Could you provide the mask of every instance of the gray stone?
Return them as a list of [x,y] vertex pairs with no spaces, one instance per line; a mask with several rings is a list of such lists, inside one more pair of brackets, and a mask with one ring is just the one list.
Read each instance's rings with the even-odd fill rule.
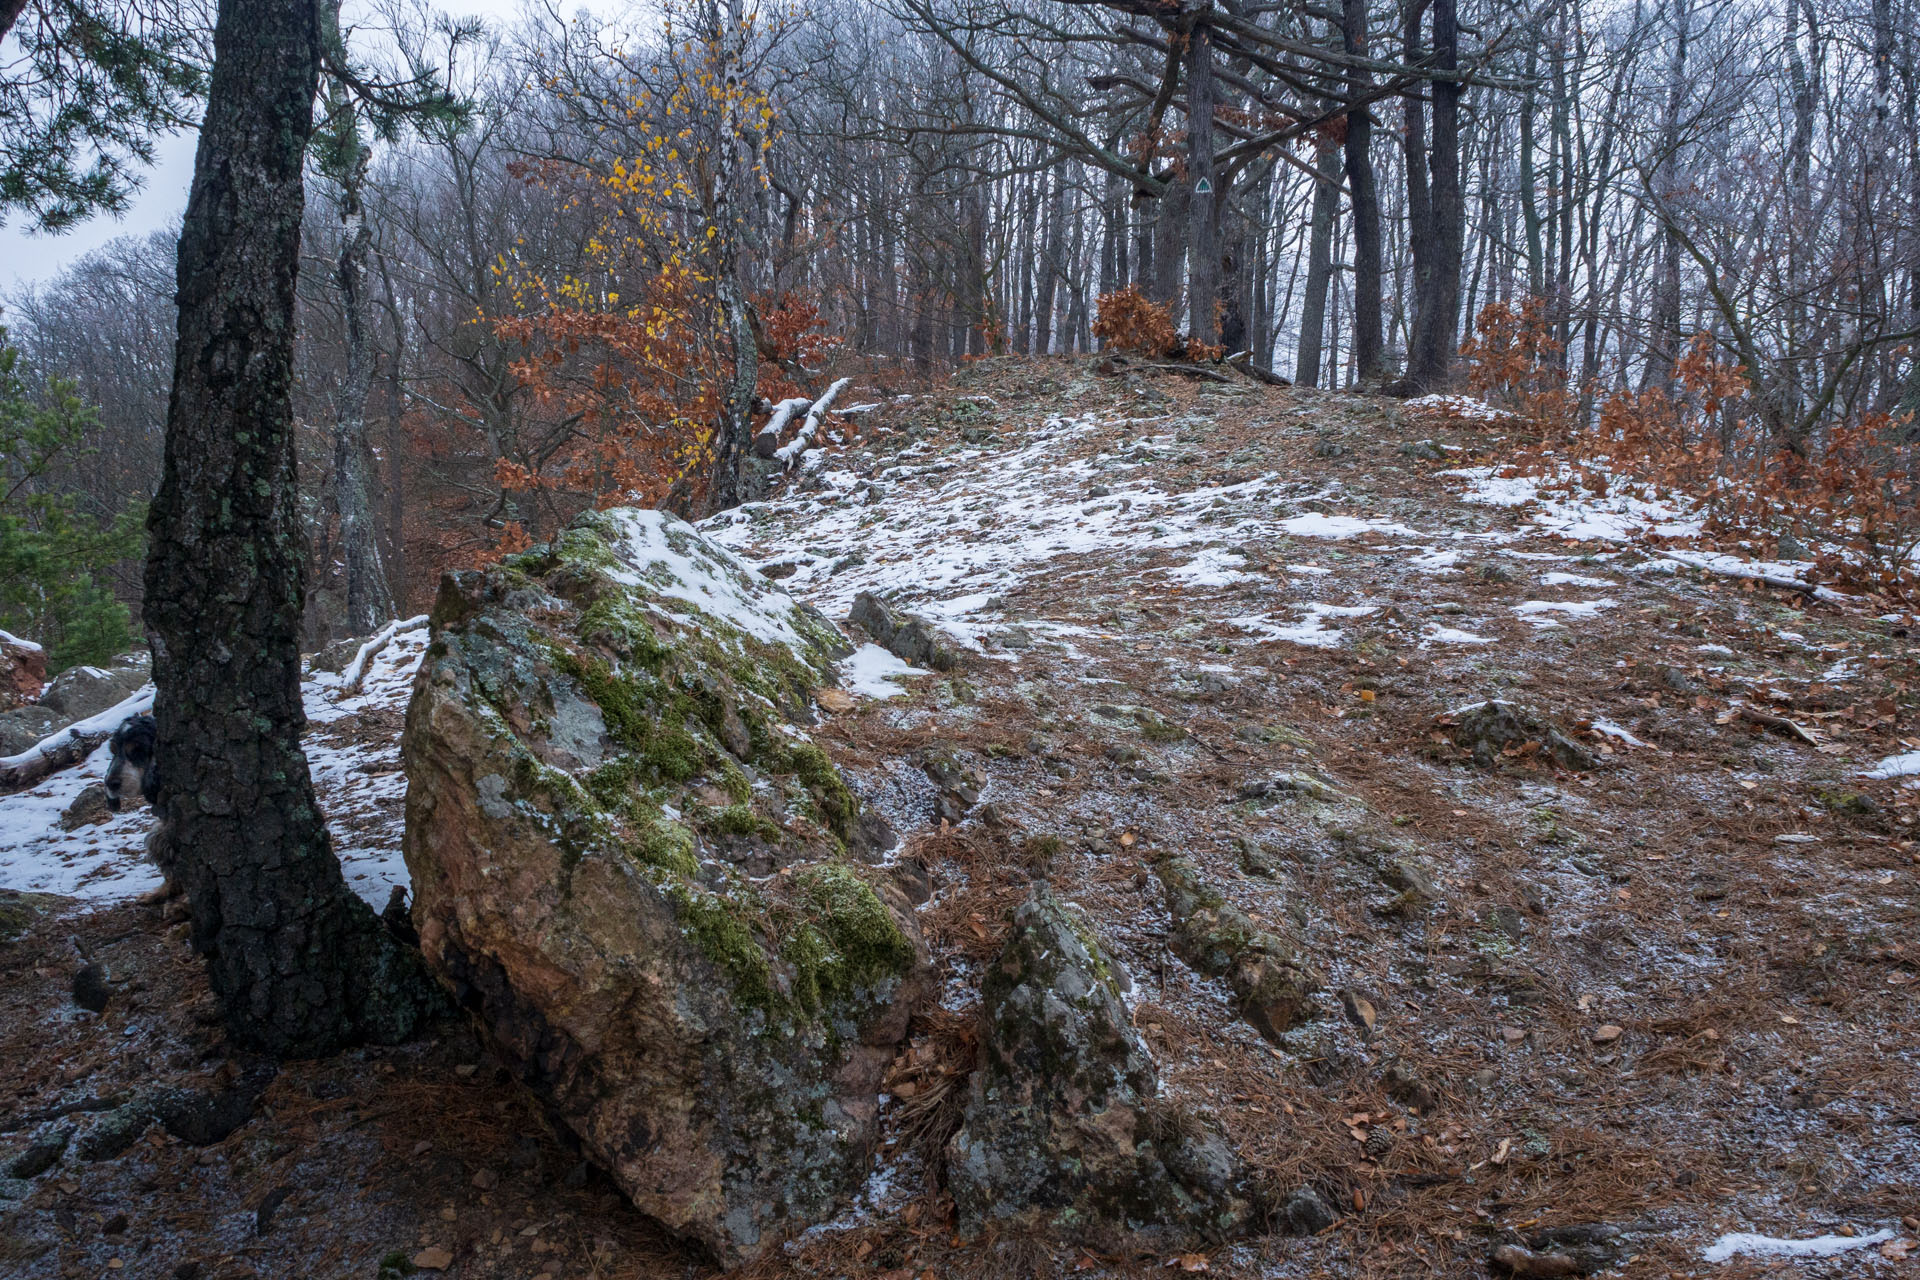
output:
[[409,783],[405,845],[422,955],[474,1021],[496,1057],[571,1133],[641,1211],[727,1267],[750,1263],[793,1233],[842,1211],[865,1181],[878,1127],[880,1083],[929,984],[926,953],[912,908],[885,876],[848,858],[862,831],[861,804],[829,757],[799,731],[817,689],[831,683],[841,636],[749,565],[663,512],[616,510],[582,516],[555,542],[443,581],[401,748]]
[[984,777],[973,766],[949,749],[936,748],[926,751],[921,758],[921,766],[937,788],[933,819],[957,825],[978,801],[986,785]]
[[1166,906],[1174,925],[1169,944],[1176,955],[1204,976],[1224,978],[1234,993],[1237,1012],[1269,1040],[1279,1044],[1286,1032],[1314,1014],[1313,997],[1322,979],[1300,957],[1298,947],[1272,929],[1262,928],[1208,884],[1189,860],[1170,856],[1154,864],[1165,891]]
[[1217,1129],[1157,1098],[1157,1073],[1130,1020],[1109,965],[1085,922],[1042,883],[1015,913],[1008,943],[982,982],[981,1062],[972,1078],[963,1124],[947,1147],[948,1177],[963,1233],[1039,1230],[1098,1248],[1174,1247],[1229,1238],[1246,1230],[1253,1213],[1243,1168]]
[[40,700],[41,705],[70,723],[96,715],[123,701],[149,681],[150,661],[145,653],[130,653],[117,658],[107,667],[77,666],[60,673],[47,687]]
[[1311,1186],[1303,1186],[1292,1193],[1281,1206],[1278,1217],[1280,1227],[1289,1234],[1299,1236],[1314,1235],[1338,1222],[1338,1215]]
[[6,1178],[26,1180],[37,1177],[55,1165],[65,1153],[74,1135],[75,1126],[70,1122],[60,1120],[35,1134],[24,1148],[3,1167]]
[[79,792],[61,815],[58,823],[64,831],[73,831],[82,826],[104,824],[113,818],[104,784],[91,782]]
[[70,721],[38,704],[31,704],[0,713],[0,755],[14,755],[26,751]]
[[871,592],[861,592],[856,597],[850,612],[849,620],[867,632],[874,642],[910,664],[945,672],[953,670],[959,663],[958,645],[926,619],[910,614],[897,614],[883,598]]

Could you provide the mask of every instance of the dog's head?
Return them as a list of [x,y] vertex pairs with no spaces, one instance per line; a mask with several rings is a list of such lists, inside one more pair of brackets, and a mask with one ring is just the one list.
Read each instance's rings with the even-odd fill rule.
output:
[[154,756],[157,734],[156,724],[152,716],[143,714],[127,718],[114,732],[110,740],[111,759],[104,781],[109,809],[118,813],[124,800],[139,796],[151,804],[156,800],[158,782]]

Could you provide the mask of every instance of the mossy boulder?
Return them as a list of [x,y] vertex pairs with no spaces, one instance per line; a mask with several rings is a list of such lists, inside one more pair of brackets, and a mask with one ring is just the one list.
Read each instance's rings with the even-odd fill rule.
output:
[[847,856],[861,829],[859,802],[829,758],[802,731],[843,641],[821,618],[674,516],[620,509],[584,516],[558,538],[487,569],[446,576],[402,740],[409,785],[405,847],[423,953],[500,1057],[568,1126],[640,1209],[726,1265],[744,1262],[841,1208],[865,1178],[875,1134],[880,1079],[926,986],[926,952],[911,910],[897,892]]
[[1245,1170],[1216,1128],[1160,1097],[1154,1062],[1134,1031],[1115,976],[1088,924],[1041,883],[1015,913],[1008,943],[983,980],[980,1065],[972,1077],[963,1126],[948,1145],[948,1178],[963,1233],[1038,1233],[1103,1249],[1172,1248],[1227,1239],[1245,1230],[1255,1212],[1245,1189]]

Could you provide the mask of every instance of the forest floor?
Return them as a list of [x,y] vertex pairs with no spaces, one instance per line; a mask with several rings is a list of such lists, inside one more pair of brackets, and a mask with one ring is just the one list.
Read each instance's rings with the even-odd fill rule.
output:
[[[860,1204],[755,1268],[758,1275],[932,1277],[1193,1270],[1261,1277],[1481,1275],[1492,1248],[1568,1227],[1605,1225],[1626,1275],[1910,1274],[1920,1259],[1920,789],[1863,774],[1920,746],[1911,698],[1920,643],[1887,607],[1765,587],[1680,563],[1741,566],[1741,548],[1703,546],[1685,510],[1625,495],[1582,499],[1493,471],[1514,444],[1504,423],[1348,395],[1097,374],[1088,361],[987,361],[933,395],[883,400],[773,499],[714,519],[706,529],[839,619],[858,590],[884,590],[962,642],[957,671],[913,674],[863,648],[816,733],[934,884],[922,917],[945,983],[893,1078],[889,1144]],[[462,1277],[673,1277],[698,1274],[555,1135],[463,1030],[424,1044],[282,1066],[254,1119],[218,1144],[195,1148],[154,1130],[115,1160],[66,1159],[33,1182],[1,1185],[0,1271],[27,1276],[368,1276],[390,1255]],[[953,1122],[970,1047],[969,1001],[1011,908],[1040,876],[1087,910],[1132,981],[1129,1005],[1170,1093],[1215,1116],[1267,1188],[1315,1187],[1340,1219],[1310,1238],[1273,1234],[1180,1258],[1114,1258],[957,1242],[925,1154]],[[36,1116],[156,1081],[206,1085],[245,1075],[166,908],[131,903],[139,817],[92,847],[44,827],[67,780],[0,803],[0,885],[66,894],[0,949],[0,1148],[17,1147]],[[1154,859],[1181,853],[1253,918],[1294,936],[1323,979],[1318,1016],[1274,1045],[1235,1015],[1230,993],[1174,958]],[[350,710],[319,724],[323,800],[354,790],[350,843],[370,901],[399,875],[392,755],[412,646],[396,643]],[[1498,697],[1548,715],[1595,764],[1570,771],[1527,745],[1478,761],[1452,743],[1453,711]],[[987,780],[979,805],[956,827],[932,824],[933,785],[914,761],[929,747],[961,752]],[[71,1005],[72,935],[108,966],[116,991],[102,1016]]]

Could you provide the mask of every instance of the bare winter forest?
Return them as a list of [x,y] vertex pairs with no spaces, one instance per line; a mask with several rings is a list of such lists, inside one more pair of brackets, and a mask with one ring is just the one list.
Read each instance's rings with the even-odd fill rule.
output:
[[[1920,8],[1914,0],[627,0],[452,13],[416,0],[0,0],[0,221],[39,246],[125,216],[129,232],[58,268],[1,262],[0,588],[0,1262],[24,1275],[667,1276],[720,1267],[756,1275],[1017,1276],[1178,1268],[1251,1275],[1901,1274],[1919,1257],[1920,801]],[[157,162],[175,136],[198,136],[190,184]]]

